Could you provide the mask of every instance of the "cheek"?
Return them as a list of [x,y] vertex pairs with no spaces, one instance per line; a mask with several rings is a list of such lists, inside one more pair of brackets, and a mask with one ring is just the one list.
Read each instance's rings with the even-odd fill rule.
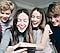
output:
[[49,19],[49,21],[52,21],[52,19]]
[[16,26],[19,30],[20,26],[17,24],[16,25]]
[[10,13],[5,15],[7,16],[5,17],[9,17],[13,14]]
[[17,25],[21,24],[19,23],[21,22],[17,22]]
[[33,19],[35,18],[31,18],[31,21],[35,20]]
[[10,14],[8,15],[6,15],[6,17],[10,17],[12,15]]
[[39,24],[41,23],[42,19],[38,19],[40,20],[37,20]]
[[58,20],[60,23],[60,17],[55,20]]
[[0,14],[0,17],[4,16],[2,15],[4,14]]
[[29,24],[29,19],[26,23],[27,27]]
[[0,17],[10,17],[12,15],[5,15],[1,14]]
[[28,21],[25,25],[26,25],[26,29],[28,27],[29,23]]

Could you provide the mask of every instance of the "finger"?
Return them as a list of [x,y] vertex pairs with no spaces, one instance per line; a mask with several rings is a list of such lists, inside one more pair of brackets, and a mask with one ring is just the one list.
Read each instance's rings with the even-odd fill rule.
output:
[[16,53],[20,53],[28,50],[25,48],[23,49],[21,49],[14,52]]
[[19,43],[15,45],[14,44],[13,49],[17,49],[15,48],[19,47]]
[[52,30],[50,28],[50,33],[48,34],[53,34]]
[[13,47],[14,46],[8,46],[7,51],[6,49],[5,53],[10,53],[14,50]]
[[12,51],[13,47],[14,46],[8,46],[7,50],[10,50],[11,49]]

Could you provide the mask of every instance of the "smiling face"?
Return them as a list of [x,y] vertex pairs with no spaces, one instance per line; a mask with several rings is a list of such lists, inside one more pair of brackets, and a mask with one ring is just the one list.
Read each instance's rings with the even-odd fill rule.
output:
[[53,26],[60,26],[60,15],[53,15],[55,16],[50,16],[49,18],[51,23],[52,23]]
[[27,29],[29,22],[29,18],[27,14],[23,12],[21,13],[16,17],[18,18],[17,22],[17,26],[18,30],[22,33]]
[[54,27],[59,26],[60,28],[60,2],[53,2],[53,3],[49,5],[47,12],[47,16],[49,19],[51,23]]
[[0,13],[0,17],[1,21],[5,23],[6,22],[8,21],[11,15],[11,10],[9,9],[10,10],[2,11]]
[[31,17],[32,26],[35,28],[37,28],[41,22],[42,18],[42,14],[40,14],[40,12],[36,10],[34,10]]

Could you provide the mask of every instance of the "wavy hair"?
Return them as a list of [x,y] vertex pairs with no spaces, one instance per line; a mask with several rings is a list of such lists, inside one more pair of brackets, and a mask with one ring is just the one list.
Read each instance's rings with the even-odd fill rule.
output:
[[[13,27],[13,31],[12,29],[13,33],[13,40],[14,44],[13,45],[18,43],[17,32],[16,33],[17,27],[16,28],[17,20],[18,19],[17,17],[20,13],[24,12],[25,14],[29,16],[29,13],[27,9],[19,9],[14,16]],[[26,41],[29,42],[33,43],[32,30],[30,22],[30,17],[29,19],[29,23],[27,28],[24,32],[24,36],[26,36]]]
[[45,26],[46,22],[44,11],[40,8],[36,7],[31,11],[30,15],[30,19],[31,17],[33,12],[36,10],[42,14],[42,19],[40,25],[39,23],[39,28],[43,30]]

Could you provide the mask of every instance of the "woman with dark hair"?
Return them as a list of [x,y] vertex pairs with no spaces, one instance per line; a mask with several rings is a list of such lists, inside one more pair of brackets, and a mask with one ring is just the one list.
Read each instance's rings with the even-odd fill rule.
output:
[[[44,14],[44,11],[41,8],[37,8],[38,7],[35,8],[31,11],[30,16],[31,17],[31,22],[33,17],[34,18],[35,16],[34,15],[32,15],[35,10],[40,13],[40,20],[39,20],[39,24],[36,25],[39,25],[38,27],[41,29],[44,29],[45,26],[46,24],[45,14]],[[38,14],[35,12],[36,16],[37,16],[37,18],[39,18],[39,16],[37,16]],[[34,26],[33,28],[35,28]],[[33,24],[32,25],[33,26]],[[34,19],[33,19],[34,20]],[[32,23],[32,22],[31,23]],[[36,28],[37,28],[37,27]]]
[[[31,30],[31,26],[30,26],[31,24],[30,24],[30,18],[28,17],[28,19],[25,19],[25,15],[21,13],[25,13],[27,16],[29,16],[29,14],[28,11],[26,9],[21,9],[17,11],[17,12],[14,17],[15,18],[13,22],[13,42],[17,43],[18,41],[17,39],[19,39],[19,41],[23,41],[23,42],[34,42],[32,41],[32,33],[31,32],[32,30]],[[20,40],[22,37],[20,39],[17,37],[19,35],[23,36],[23,37],[25,40]],[[20,14],[22,14],[21,17]],[[25,24],[27,24],[25,25]],[[27,25],[27,26],[26,26]]]
[[[12,46],[13,44],[12,49],[12,51],[10,51],[11,52],[15,51],[14,50],[14,45],[15,45],[20,42],[29,42],[33,43],[32,35],[31,30],[30,22],[29,13],[27,9],[19,9],[14,16],[13,27],[9,29],[6,30],[5,35],[6,36],[2,39],[2,43],[0,44],[3,45],[3,49],[3,50],[0,50],[3,51],[4,50],[4,53],[6,51],[7,52],[9,52],[9,50],[8,51],[9,48],[8,46],[10,42]],[[8,47],[7,51],[6,50],[7,47]],[[0,47],[1,49],[2,46]],[[5,43],[5,41],[6,41],[6,42]]]

